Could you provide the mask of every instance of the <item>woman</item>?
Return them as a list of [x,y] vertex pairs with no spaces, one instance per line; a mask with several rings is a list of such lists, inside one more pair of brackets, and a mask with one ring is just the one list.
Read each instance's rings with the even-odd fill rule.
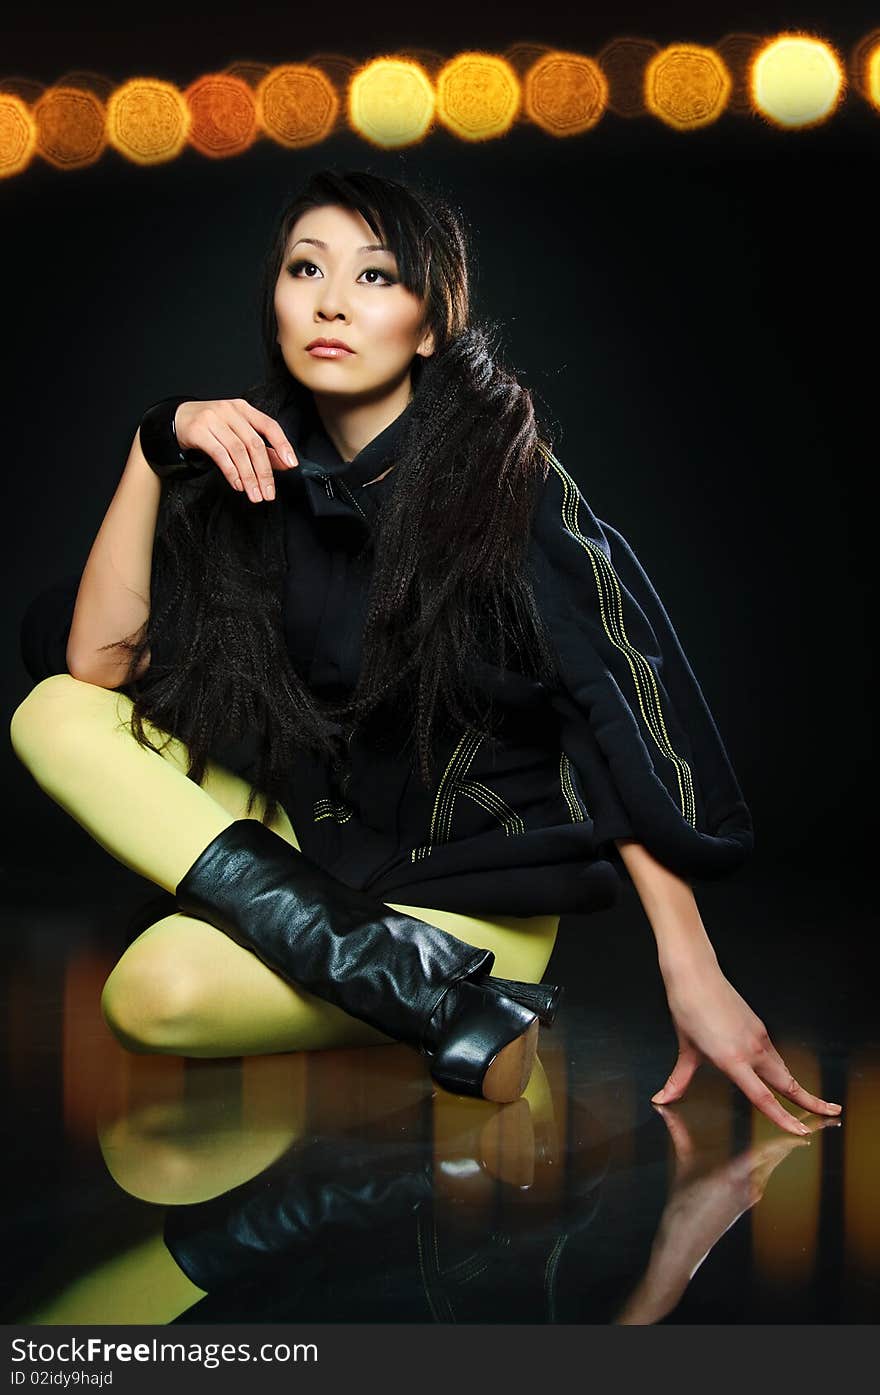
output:
[[[537,426],[531,394],[493,360],[484,332],[469,322],[468,251],[460,220],[444,202],[371,174],[321,172],[283,213],[266,269],[263,318],[267,379],[244,398],[207,402],[170,398],[147,412],[77,590],[62,672],[40,682],[13,717],[14,748],[40,784],[116,857],[175,895],[179,911],[146,930],[119,960],[101,998],[108,1024],[130,1048],[215,1056],[400,1038],[424,1049],[441,1086],[502,1101],[521,1095],[533,1062],[539,1018],[552,1022],[558,991],[540,986],[561,914],[610,904],[621,858],[651,920],[681,1053],[660,1101],[679,1099],[703,1054],[728,1073],[761,1110],[790,1132],[807,1131],[773,1096],[773,1088],[813,1112],[837,1112],[794,1082],[759,1021],[721,973],[686,879],[733,869],[751,848],[751,821],[711,716],[659,599],[623,536],[597,520]],[[258,737],[252,774],[242,780],[215,757],[220,747],[252,733]]]

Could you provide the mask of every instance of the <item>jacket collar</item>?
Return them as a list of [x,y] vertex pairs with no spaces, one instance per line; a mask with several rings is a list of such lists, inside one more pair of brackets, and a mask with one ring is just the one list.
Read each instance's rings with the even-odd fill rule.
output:
[[298,395],[290,394],[278,414],[279,423],[292,443],[299,461],[298,468],[281,476],[287,481],[299,480],[312,511],[321,516],[341,515],[369,520],[379,505],[384,481],[370,483],[394,462],[409,419],[411,403],[349,461],[344,461],[324,428],[311,398],[301,403]]

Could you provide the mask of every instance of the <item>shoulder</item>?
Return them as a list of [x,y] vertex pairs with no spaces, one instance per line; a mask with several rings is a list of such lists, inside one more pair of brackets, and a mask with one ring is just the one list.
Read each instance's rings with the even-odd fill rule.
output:
[[538,439],[538,459],[544,475],[538,494],[533,520],[532,549],[557,561],[568,559],[573,566],[580,568],[597,552],[606,559],[610,558],[612,530],[595,515],[576,479],[545,441]]

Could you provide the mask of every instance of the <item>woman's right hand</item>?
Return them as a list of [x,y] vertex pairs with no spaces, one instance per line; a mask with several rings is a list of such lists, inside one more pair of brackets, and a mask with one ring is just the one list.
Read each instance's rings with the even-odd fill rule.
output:
[[231,486],[240,492],[246,492],[253,502],[275,498],[273,471],[294,469],[299,463],[291,445],[277,421],[241,398],[213,400],[192,400],[181,403],[175,412],[174,429],[181,449],[197,449],[213,460]]

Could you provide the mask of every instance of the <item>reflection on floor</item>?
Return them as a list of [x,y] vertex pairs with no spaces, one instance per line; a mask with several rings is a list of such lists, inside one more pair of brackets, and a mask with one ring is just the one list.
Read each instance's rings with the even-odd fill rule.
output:
[[98,994],[149,887],[117,868],[109,897],[73,888],[63,911],[37,886],[4,911],[5,1234],[2,1318],[7,1323],[176,1323],[230,1321],[509,1323],[875,1322],[880,1314],[880,1207],[877,1203],[880,1054],[864,973],[846,958],[863,943],[867,899],[835,887],[713,885],[697,896],[726,973],[766,1022],[777,1047],[802,1084],[844,1104],[839,1124],[796,1111],[814,1130],[806,1141],[785,1134],[767,1120],[711,1065],[700,1069],[684,1102],[662,1111],[649,1103],[675,1059],[674,1043],[647,925],[628,887],[614,910],[564,923],[548,977],[565,984],[567,995],[555,1026],[542,1032],[538,1064],[524,1099],[504,1107],[452,1096],[434,1088],[420,1056],[404,1045],[244,1059],[200,1060],[129,1054],[116,1043],[99,1015]]

